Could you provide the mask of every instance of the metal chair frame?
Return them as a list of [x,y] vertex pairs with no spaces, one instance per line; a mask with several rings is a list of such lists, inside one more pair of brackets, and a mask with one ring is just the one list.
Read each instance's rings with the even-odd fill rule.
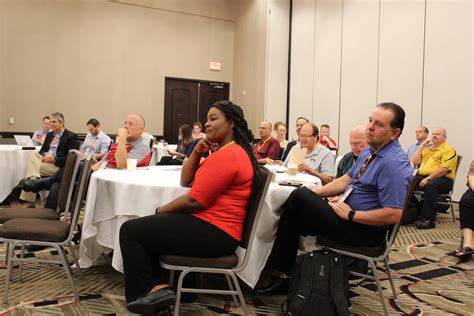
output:
[[[256,228],[258,224],[260,215],[272,176],[272,173],[265,170],[261,170],[262,178],[262,183],[263,189],[260,197],[256,200],[257,204],[257,208],[255,218],[253,222],[251,231],[244,257],[241,263],[237,264],[237,266],[230,269],[220,268],[198,267],[180,266],[167,264],[161,261],[160,264],[163,268],[170,270],[170,283],[172,286],[174,275],[174,271],[182,271],[178,280],[176,300],[174,315],[179,315],[181,293],[200,293],[207,294],[232,295],[234,303],[238,306],[239,299],[245,315],[250,315],[244,299],[236,274],[243,270],[247,265],[252,248],[253,241],[256,233]],[[187,288],[183,288],[183,281],[185,276],[192,272],[201,273],[223,274],[225,276],[229,290]]]
[[388,229],[386,237],[386,246],[384,252],[375,257],[367,255],[361,253],[365,247],[347,246],[341,246],[346,249],[350,249],[353,251],[344,250],[334,246],[317,245],[318,248],[326,248],[343,255],[360,259],[367,261],[371,269],[371,275],[352,271],[350,271],[350,274],[372,280],[376,282],[377,289],[382,306],[384,311],[384,315],[388,315],[388,311],[384,297],[380,281],[376,268],[376,262],[384,262],[385,267],[390,284],[394,299],[396,299],[397,295],[389,265],[389,253],[399,231],[402,220],[405,215],[405,211],[409,204],[412,193],[413,194],[415,186],[415,175],[417,174],[417,170],[415,170],[413,179],[409,185],[405,199],[402,215],[399,222],[393,225]]

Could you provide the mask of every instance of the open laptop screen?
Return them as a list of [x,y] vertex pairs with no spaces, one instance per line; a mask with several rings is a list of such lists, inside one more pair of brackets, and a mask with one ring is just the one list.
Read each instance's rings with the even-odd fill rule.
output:
[[22,146],[26,146],[31,147],[29,146],[34,146],[33,142],[30,136],[28,135],[14,135],[15,140],[17,144],[17,145]]

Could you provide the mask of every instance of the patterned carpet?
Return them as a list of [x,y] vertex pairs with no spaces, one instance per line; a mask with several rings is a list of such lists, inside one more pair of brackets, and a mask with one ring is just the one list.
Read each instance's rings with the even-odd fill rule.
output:
[[[390,258],[395,284],[398,290],[398,297],[396,301],[391,298],[389,285],[382,268],[384,292],[389,306],[390,313],[414,315],[422,313],[426,315],[437,314],[474,314],[474,260],[462,263],[446,254],[459,246],[459,222],[453,223],[448,214],[441,214],[439,218],[437,228],[433,230],[420,231],[411,226],[402,227]],[[0,315],[127,315],[123,293],[123,276],[110,267],[110,257],[104,256],[97,265],[84,271],[85,279],[75,278],[76,285],[81,295],[81,301],[74,301],[62,268],[54,265],[40,265],[32,264],[26,265],[21,284],[16,280],[11,284],[9,299],[11,305],[0,305]],[[183,304],[181,315],[242,315],[241,309],[233,306],[231,298],[205,295],[199,295],[194,303]],[[351,312],[358,315],[370,315],[383,314],[374,283],[357,281],[351,283],[350,291],[352,307]],[[280,307],[285,295],[256,295],[247,290],[245,296],[253,315],[281,315]],[[44,250],[33,254],[39,257],[55,256],[54,251]],[[0,286],[4,289],[5,269],[0,269]],[[0,260],[4,261],[4,246],[0,244]]]

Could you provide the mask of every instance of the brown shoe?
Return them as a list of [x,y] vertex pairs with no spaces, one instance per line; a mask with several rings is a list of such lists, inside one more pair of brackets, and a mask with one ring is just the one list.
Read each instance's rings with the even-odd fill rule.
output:
[[35,203],[33,202],[23,202],[19,204],[18,207],[23,208],[35,208]]

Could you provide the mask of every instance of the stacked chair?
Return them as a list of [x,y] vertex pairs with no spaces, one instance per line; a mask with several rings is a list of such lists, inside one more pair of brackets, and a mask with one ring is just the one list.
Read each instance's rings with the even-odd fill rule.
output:
[[[73,281],[71,267],[64,247],[69,247],[71,256],[82,278],[82,274],[72,247],[71,241],[74,234],[91,173],[91,166],[92,162],[90,158],[86,159],[82,171],[79,167],[80,161],[80,153],[76,150],[71,150],[68,155],[64,172],[60,187],[60,193],[58,199],[58,210],[37,209],[39,217],[35,217],[35,209],[31,209],[31,216],[26,216],[28,210],[16,217],[6,220],[0,228],[0,241],[7,244],[6,262],[7,266],[3,303],[8,304],[8,293],[14,262],[19,262],[19,270],[18,277],[21,282],[23,262],[28,261],[33,261],[41,263],[62,264],[70,284],[75,299],[79,300],[79,296]],[[35,257],[24,257],[24,250],[26,245],[33,245],[53,247],[57,252],[61,260],[42,260]],[[19,257],[15,253],[17,249],[21,249]],[[50,213],[51,217],[43,216]]]

